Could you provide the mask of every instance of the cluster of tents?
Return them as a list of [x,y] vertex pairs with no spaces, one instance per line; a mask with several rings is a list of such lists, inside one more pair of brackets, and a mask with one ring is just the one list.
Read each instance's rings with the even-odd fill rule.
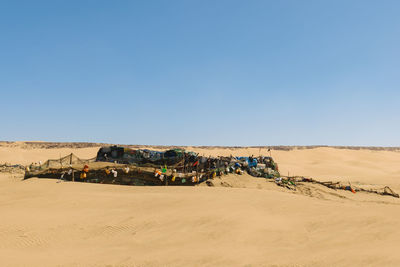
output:
[[122,164],[132,164],[138,166],[158,167],[162,168],[165,166],[180,173],[193,173],[191,172],[201,173],[213,171],[218,175],[233,173],[241,174],[246,170],[251,176],[268,178],[279,177],[279,173],[278,166],[271,157],[232,157],[210,157],[200,156],[196,153],[186,151],[182,149],[173,149],[165,151],[157,151],[145,149],[133,149],[115,146],[100,148],[97,154],[96,161],[111,162]]
[[163,164],[172,165],[177,163],[183,159],[194,160],[196,156],[196,154],[192,152],[187,152],[181,149],[176,149],[168,150],[164,152],[152,150],[144,149],[132,149],[123,147],[113,146],[108,147],[104,147],[100,148],[97,154],[96,161],[114,162],[122,164],[135,164],[139,165],[144,164],[149,164],[158,165]]
[[117,146],[110,146],[100,148],[97,154],[96,158],[84,160],[79,158],[72,154],[56,160],[49,160],[44,163],[37,166],[31,165],[26,167],[25,179],[32,177],[47,178],[58,178],[64,180],[79,181],[101,183],[135,185],[183,185],[188,186],[198,184],[206,181],[215,177],[230,173],[242,174],[246,172],[256,177],[272,178],[279,177],[278,166],[271,157],[209,157],[201,156],[196,153],[186,151],[182,149],[172,149],[165,151],[159,151],[144,149],[134,149]]
[[[165,151],[157,151],[145,149],[133,149],[117,146],[101,147],[94,159],[81,159],[72,154],[66,156],[59,159],[49,160],[42,164],[36,165],[32,164],[25,167],[25,179],[32,177],[45,178],[57,178],[63,180],[79,181],[112,184],[139,185],[178,185],[189,186],[204,182],[215,177],[230,173],[242,174],[246,172],[252,176],[266,178],[274,178],[274,182],[278,185],[295,191],[297,186],[303,183],[316,183],[335,190],[347,190],[355,193],[359,191],[384,195],[388,195],[398,198],[400,196],[388,187],[377,189],[366,189],[336,182],[322,182],[311,178],[280,176],[278,165],[271,157],[258,156],[260,157],[210,157],[200,156],[196,153],[178,149],[173,149]],[[0,172],[12,168],[24,168],[23,166],[16,166],[0,165]]]

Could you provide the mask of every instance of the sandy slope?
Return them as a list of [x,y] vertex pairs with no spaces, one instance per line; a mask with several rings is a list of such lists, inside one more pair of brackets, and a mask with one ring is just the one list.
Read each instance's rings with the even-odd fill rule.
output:
[[[300,188],[295,192],[285,190],[264,179],[232,175],[214,181],[215,187],[133,187],[65,182],[58,184],[55,180],[31,179],[22,182],[19,175],[0,174],[0,266],[275,266],[400,266],[400,255],[397,251],[400,240],[400,200],[395,198],[330,190],[316,185]],[[281,170],[296,174],[309,175],[323,179],[345,177],[350,180],[364,184],[386,184],[399,189],[400,163],[400,153],[387,151],[349,150],[319,148],[310,150],[272,151],[273,155],[280,164]],[[0,162],[27,163],[74,152],[81,157],[93,157],[97,148],[67,149],[23,149],[19,147],[0,147]],[[235,151],[228,149],[197,150],[202,154],[258,154],[258,149],[243,149]]]

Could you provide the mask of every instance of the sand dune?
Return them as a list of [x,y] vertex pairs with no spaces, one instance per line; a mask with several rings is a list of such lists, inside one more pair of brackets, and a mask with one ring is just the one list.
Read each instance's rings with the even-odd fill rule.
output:
[[[214,179],[214,188],[203,185],[196,187],[135,187],[66,182],[58,183],[54,180],[38,179],[21,180],[21,175],[2,173],[0,177],[0,266],[400,266],[400,256],[397,252],[400,241],[400,199],[370,194],[331,190],[317,185],[299,187],[297,191],[289,191],[266,180],[247,176],[231,175]],[[288,151],[271,151],[282,171],[324,179],[350,180],[355,183],[379,186],[385,184],[399,189],[400,153],[392,151],[354,150],[326,148],[296,149]],[[28,148],[19,146],[0,146],[0,162],[25,164],[74,152],[81,157],[89,158],[95,156],[98,147],[84,148]],[[218,149],[191,148],[197,152],[207,155],[258,155],[259,148]]]

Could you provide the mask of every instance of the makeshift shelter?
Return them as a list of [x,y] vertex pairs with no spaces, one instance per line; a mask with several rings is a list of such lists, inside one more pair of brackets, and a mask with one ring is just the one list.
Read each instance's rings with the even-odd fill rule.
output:
[[25,178],[35,177],[52,178],[61,178],[66,180],[136,185],[140,184],[153,185],[191,185],[203,182],[214,177],[233,172],[240,174],[246,171],[253,176],[269,178],[280,175],[279,174],[271,157],[260,157],[256,158],[250,157],[237,158],[233,157],[216,157],[218,158],[198,156],[198,154],[180,149],[174,149],[163,152],[144,149],[136,149],[138,150],[115,146],[103,147],[99,149],[96,158],[90,159],[80,159],[73,154],[54,160],[49,160],[39,166],[32,165],[28,167],[25,174]]
[[316,183],[335,190],[348,190],[354,193],[362,192],[393,196],[399,198],[398,194],[388,187],[373,189],[366,189],[336,182],[323,182],[313,179],[299,176],[293,177],[280,176],[278,166],[271,157],[219,157],[215,158],[199,156],[195,153],[177,149],[162,152],[149,150],[135,150],[115,146],[100,148],[96,158],[88,159],[81,159],[73,154],[58,159],[48,160],[42,164],[26,166],[25,173],[25,179],[32,177],[61,179],[69,181],[76,181],[96,183],[131,185],[159,185],[188,186],[198,184],[222,175],[230,173],[242,174],[245,170],[254,177],[267,178],[275,178],[274,182],[278,185],[296,191],[296,186],[305,183]]

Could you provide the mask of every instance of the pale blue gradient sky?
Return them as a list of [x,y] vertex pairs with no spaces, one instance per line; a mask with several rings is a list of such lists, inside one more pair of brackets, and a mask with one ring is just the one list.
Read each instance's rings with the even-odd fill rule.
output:
[[356,1],[324,0],[307,1],[205,0],[159,1],[39,1],[0,1],[0,71],[1,113],[0,140],[90,141],[135,144],[216,145],[363,145],[400,146],[400,1]]

